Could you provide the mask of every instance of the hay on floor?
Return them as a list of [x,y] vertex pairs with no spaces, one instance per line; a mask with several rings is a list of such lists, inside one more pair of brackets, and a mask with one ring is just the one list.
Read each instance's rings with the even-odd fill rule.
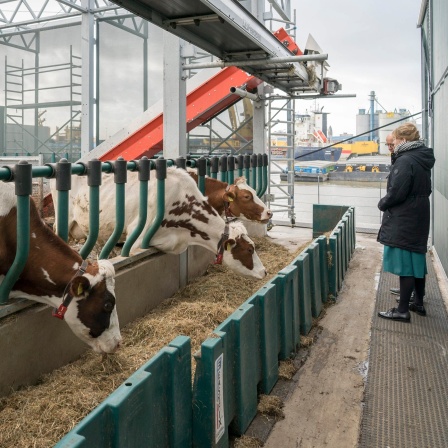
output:
[[204,340],[212,334],[213,330],[241,304],[295,258],[310,242],[303,245],[292,254],[285,247],[275,244],[268,238],[255,238],[257,252],[269,273],[269,277],[258,281],[237,276],[224,267],[211,265],[205,274],[198,278],[146,315],[122,329],[123,345],[116,354],[100,356],[89,350],[78,360],[43,377],[38,385],[24,388],[0,400],[0,447],[23,447],[46,448],[56,443],[142,365],[178,335],[185,335],[191,337],[192,353],[196,352]]

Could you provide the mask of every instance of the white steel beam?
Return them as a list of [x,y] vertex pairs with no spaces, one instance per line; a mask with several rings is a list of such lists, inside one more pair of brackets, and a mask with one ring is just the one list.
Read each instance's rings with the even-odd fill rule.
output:
[[81,31],[82,41],[81,45],[82,49],[82,89],[81,98],[82,104],[81,127],[81,156],[87,154],[93,147],[94,143],[93,132],[94,128],[93,123],[93,119],[94,115],[93,110],[95,100],[94,97],[94,82],[95,84],[94,71],[94,16],[90,11],[94,4],[94,0],[82,0],[82,6],[87,11],[82,14],[82,18]]

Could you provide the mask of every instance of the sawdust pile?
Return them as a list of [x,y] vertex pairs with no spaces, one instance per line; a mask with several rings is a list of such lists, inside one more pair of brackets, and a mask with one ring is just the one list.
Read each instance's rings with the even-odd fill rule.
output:
[[257,252],[269,273],[268,278],[258,281],[237,276],[222,266],[210,266],[205,274],[188,285],[148,314],[122,329],[123,345],[116,354],[100,356],[90,351],[83,355],[79,360],[43,377],[38,385],[22,389],[0,400],[0,447],[23,447],[48,448],[57,442],[143,364],[178,335],[182,334],[191,337],[192,353],[198,350],[201,344],[222,321],[280,270],[291,262],[309,243],[305,244],[292,253],[282,246],[275,244],[268,238],[255,238]]

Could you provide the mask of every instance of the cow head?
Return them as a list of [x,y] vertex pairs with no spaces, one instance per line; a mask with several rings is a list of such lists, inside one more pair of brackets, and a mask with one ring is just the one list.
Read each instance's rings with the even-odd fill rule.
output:
[[112,353],[118,348],[121,338],[115,300],[115,273],[113,265],[108,260],[100,260],[95,264],[98,271],[94,274],[85,273],[76,277],[70,282],[68,289],[73,298],[65,314],[64,318],[74,333],[97,353]]
[[223,256],[223,263],[229,267],[233,271],[240,275],[251,277],[258,279],[263,279],[267,274],[266,270],[256,252],[254,243],[249,237],[245,228],[241,222],[231,222],[229,225],[229,237],[225,240],[222,243],[224,249]]
[[245,177],[238,177],[234,184],[229,186],[223,198],[229,205],[229,209],[232,215],[236,217],[243,217],[250,221],[256,221],[264,223],[267,223],[273,214],[258,197],[255,190],[248,185]]

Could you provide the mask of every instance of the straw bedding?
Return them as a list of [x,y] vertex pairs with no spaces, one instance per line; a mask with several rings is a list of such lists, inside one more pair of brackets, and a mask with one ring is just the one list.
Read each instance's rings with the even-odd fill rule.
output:
[[0,400],[0,447],[25,447],[48,448],[59,440],[145,362],[177,336],[181,334],[191,337],[192,353],[198,350],[201,344],[222,321],[280,270],[291,262],[309,243],[305,244],[292,253],[282,246],[273,243],[271,238],[254,238],[258,253],[269,273],[268,278],[258,281],[237,276],[222,266],[210,266],[205,274],[191,283],[146,315],[122,329],[123,345],[116,354],[101,356],[89,351],[76,361],[42,377],[38,385],[23,388]]

